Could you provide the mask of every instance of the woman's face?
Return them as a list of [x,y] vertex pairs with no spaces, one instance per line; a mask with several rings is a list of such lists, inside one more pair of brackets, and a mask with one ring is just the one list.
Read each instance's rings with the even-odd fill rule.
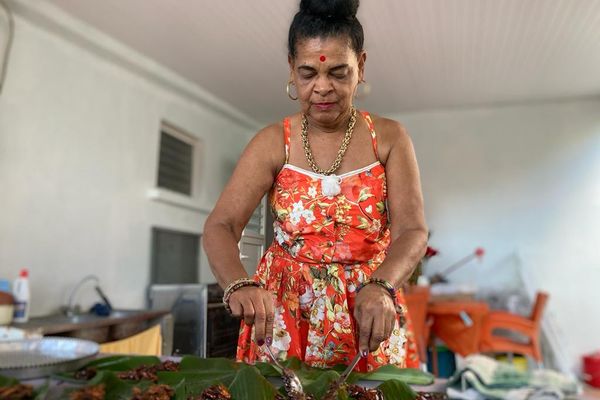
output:
[[326,125],[334,125],[338,122],[346,119],[350,109],[358,82],[363,79],[366,52],[357,55],[349,45],[347,38],[339,37],[331,37],[329,38],[313,38],[300,41],[296,44],[296,57],[288,59],[291,72],[291,77],[295,85],[302,112],[316,123]]

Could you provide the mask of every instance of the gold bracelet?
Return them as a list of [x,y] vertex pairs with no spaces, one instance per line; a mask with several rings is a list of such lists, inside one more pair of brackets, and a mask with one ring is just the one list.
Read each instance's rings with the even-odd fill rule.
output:
[[249,286],[262,287],[262,285],[250,278],[245,277],[236,280],[232,282],[225,288],[223,297],[222,301],[226,309],[231,315],[232,311],[229,305],[229,300],[232,294],[239,289],[243,287]]

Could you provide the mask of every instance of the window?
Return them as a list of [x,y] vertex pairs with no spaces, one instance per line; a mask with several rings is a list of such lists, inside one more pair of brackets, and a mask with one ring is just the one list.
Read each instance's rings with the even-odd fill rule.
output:
[[193,234],[158,228],[153,228],[152,235],[152,255],[151,278],[151,284],[186,284],[198,282],[199,259],[200,243],[200,235]]

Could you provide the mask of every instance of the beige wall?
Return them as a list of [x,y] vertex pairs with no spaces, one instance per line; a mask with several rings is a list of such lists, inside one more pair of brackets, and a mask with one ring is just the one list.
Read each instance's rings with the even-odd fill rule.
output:
[[[110,39],[61,15],[54,15],[52,22],[19,13],[16,17],[16,35],[4,90],[0,98],[0,277],[13,280],[22,266],[31,269],[32,315],[52,313],[64,302],[68,291],[85,275],[93,273],[99,276],[104,290],[117,308],[142,307],[145,303],[145,292],[149,279],[151,226],[158,226],[201,234],[204,221],[232,170],[243,147],[256,128],[233,110],[220,103],[167,70],[115,43]],[[202,183],[195,209],[175,206],[150,199],[146,193],[155,186],[160,123],[163,118],[193,134],[203,141],[205,150],[200,171]],[[80,298],[85,305],[97,300],[90,285]],[[205,280],[212,280],[212,275],[204,263],[200,275]]]

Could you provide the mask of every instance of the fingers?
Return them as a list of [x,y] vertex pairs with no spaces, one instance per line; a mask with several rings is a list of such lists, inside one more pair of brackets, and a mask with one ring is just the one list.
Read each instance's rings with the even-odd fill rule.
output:
[[265,306],[262,298],[256,298],[256,297],[252,299],[253,301],[253,305],[255,313],[254,316],[255,338],[257,344],[261,347],[264,343],[265,337],[265,331],[266,317]]
[[369,349],[371,352],[376,351],[379,347],[380,343],[386,339],[385,332],[385,328],[386,320],[385,315],[378,314],[373,320],[371,329],[371,333],[369,341]]
[[268,292],[267,295],[263,297],[265,311],[266,315],[265,328],[265,341],[268,346],[270,346],[272,342],[273,332],[274,317],[273,300],[270,294]]
[[272,343],[273,329],[274,318],[273,301],[269,291],[260,290],[255,297],[252,297],[254,309],[255,342],[260,346],[266,343],[269,345]]
[[385,328],[384,332],[385,340],[389,339],[392,333],[395,321],[395,315],[391,318],[386,318],[385,323]]
[[231,312],[232,316],[239,318],[243,316],[243,309],[241,304],[239,301],[235,301],[232,299],[230,299],[229,305]]
[[369,346],[372,329],[373,315],[369,313],[358,313],[360,316],[360,320],[358,321],[359,329],[359,351],[363,357],[368,354],[370,346]]
[[255,315],[255,304],[258,302],[255,300],[258,289],[254,287],[243,287],[234,292],[229,299],[229,305],[232,311],[232,315],[243,318],[244,322],[248,325],[252,325],[254,323]]
[[254,314],[255,312],[253,303],[251,299],[249,298],[245,298],[241,301],[242,309],[243,309],[242,314],[244,322],[248,325],[252,325],[254,322]]
[[272,342],[274,318],[274,309],[272,295],[266,290],[252,287],[254,288],[242,288],[231,295],[229,305],[234,316],[243,318],[245,324],[255,326],[255,341],[260,347],[266,342]]
[[390,337],[395,324],[396,314],[395,307],[392,300],[387,292],[382,290],[379,287],[374,286],[370,287],[365,287],[357,296],[355,306],[354,315],[358,325],[359,331],[359,350],[363,356],[369,351],[376,351],[384,341]]

